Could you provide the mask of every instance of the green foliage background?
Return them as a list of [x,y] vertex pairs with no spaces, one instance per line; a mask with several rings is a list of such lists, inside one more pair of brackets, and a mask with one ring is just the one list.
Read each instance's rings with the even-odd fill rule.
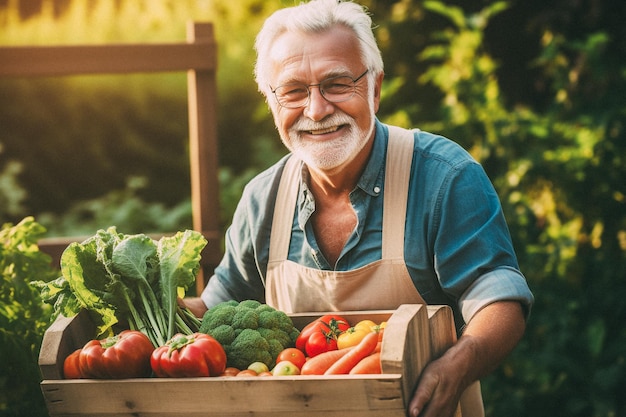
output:
[[31,217],[26,217],[16,225],[9,223],[1,224],[0,233],[0,359],[0,415],[6,416],[45,415],[45,410],[41,393],[37,388],[40,377],[37,361],[43,333],[48,326],[52,310],[51,306],[42,304],[39,294],[39,290],[29,284],[32,278],[47,281],[57,277],[56,271],[50,268],[50,257],[38,250],[37,241],[46,230]]
[[[386,78],[379,117],[386,122],[438,132],[459,142],[483,164],[500,195],[522,267],[537,298],[524,340],[501,368],[482,382],[488,416],[551,416],[609,417],[626,415],[624,395],[626,330],[626,214],[626,41],[626,3],[608,0],[567,1],[465,1],[363,0],[372,13],[386,65]],[[0,79],[0,218],[15,222],[31,213],[55,235],[88,234],[114,223],[123,232],[169,231],[189,226],[186,101],[184,73],[103,77],[73,77],[65,79]],[[252,80],[253,38],[266,15],[292,1],[159,0],[111,1],[102,0],[30,1],[0,2],[1,45],[183,41],[186,20],[213,21],[219,46],[219,123],[222,224],[227,225],[243,183],[284,153],[268,112]],[[19,404],[0,404],[2,415],[38,415],[20,413]]]

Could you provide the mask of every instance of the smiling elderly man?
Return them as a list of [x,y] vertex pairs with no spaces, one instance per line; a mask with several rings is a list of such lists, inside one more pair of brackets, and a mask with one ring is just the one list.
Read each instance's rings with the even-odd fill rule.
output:
[[441,136],[417,130],[407,130],[381,123],[376,117],[384,74],[382,58],[373,34],[371,17],[357,3],[319,0],[277,11],[268,18],[256,40],[258,58],[255,71],[259,89],[265,96],[282,141],[291,153],[248,183],[226,235],[226,254],[200,297],[183,300],[199,317],[209,307],[226,300],[256,299],[286,312],[393,309],[404,303],[448,304],[455,311],[459,341],[423,371],[409,408],[410,416],[452,417],[460,398],[464,417],[484,415],[478,380],[496,368],[522,338],[533,297],[519,268],[497,194],[481,166],[457,144]]

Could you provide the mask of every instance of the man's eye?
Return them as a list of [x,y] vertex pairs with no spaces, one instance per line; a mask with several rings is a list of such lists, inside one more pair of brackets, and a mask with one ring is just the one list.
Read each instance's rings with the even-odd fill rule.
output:
[[339,94],[347,92],[351,90],[352,86],[351,79],[348,78],[347,80],[334,80],[324,84],[323,88],[325,92],[333,94]]
[[286,96],[295,96],[306,95],[308,94],[307,89],[306,87],[302,86],[295,85],[293,86],[285,86],[280,89],[280,94]]

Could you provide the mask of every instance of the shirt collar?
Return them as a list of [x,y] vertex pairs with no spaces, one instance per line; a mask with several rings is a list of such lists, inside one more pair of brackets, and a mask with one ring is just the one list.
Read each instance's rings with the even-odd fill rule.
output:
[[377,119],[375,121],[375,136],[371,154],[367,164],[363,173],[357,184],[363,191],[373,196],[377,196],[381,193],[384,180],[384,163],[386,156],[386,151],[388,139],[388,132],[386,127]]

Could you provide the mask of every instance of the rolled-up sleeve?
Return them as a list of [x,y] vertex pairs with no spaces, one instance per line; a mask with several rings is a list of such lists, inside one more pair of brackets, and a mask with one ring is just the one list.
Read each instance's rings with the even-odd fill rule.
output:
[[481,276],[472,283],[459,300],[459,304],[463,318],[466,323],[480,310],[489,304],[499,301],[519,301],[524,308],[526,318],[530,313],[534,298],[528,286],[525,278],[518,270],[508,267],[503,267],[491,271]]

